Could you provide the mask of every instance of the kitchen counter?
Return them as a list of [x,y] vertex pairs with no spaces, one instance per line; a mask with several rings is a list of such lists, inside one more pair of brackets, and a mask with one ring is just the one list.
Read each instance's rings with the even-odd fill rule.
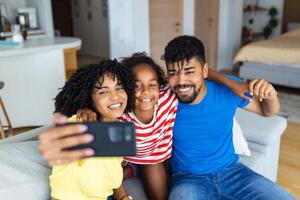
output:
[[34,53],[37,52],[47,51],[57,49],[61,49],[77,47],[81,46],[81,40],[77,38],[63,37],[55,37],[51,38],[45,38],[29,39],[26,41],[17,45],[13,46],[0,46],[0,58],[11,56],[15,56]]
[[[30,39],[17,46],[0,46],[0,80],[5,82],[5,86],[0,90],[0,94],[12,123],[12,127],[38,126],[50,124],[54,109],[54,98],[64,84],[68,75],[68,71],[75,71],[77,68],[76,51],[81,47],[81,40],[77,38],[55,37],[57,38],[44,38]],[[0,120],[5,118],[0,111]]]

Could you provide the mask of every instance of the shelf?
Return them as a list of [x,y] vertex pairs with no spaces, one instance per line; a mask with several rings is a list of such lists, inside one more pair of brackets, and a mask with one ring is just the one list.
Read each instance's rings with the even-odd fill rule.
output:
[[[45,32],[42,30],[39,29],[35,30],[28,30],[27,32],[28,36],[44,35],[45,35]],[[10,32],[1,32],[0,35],[3,37],[8,38],[12,37],[12,33]]]
[[245,12],[258,12],[263,11],[261,12],[266,12],[270,9],[262,7],[254,5],[248,5],[242,10]]
[[254,32],[253,35],[253,37],[260,37],[264,36],[263,32]]

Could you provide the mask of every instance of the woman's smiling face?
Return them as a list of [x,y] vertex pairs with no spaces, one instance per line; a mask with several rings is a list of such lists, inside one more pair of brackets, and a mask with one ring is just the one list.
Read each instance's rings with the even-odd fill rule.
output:
[[102,122],[103,121],[113,121],[115,120],[122,115],[126,107],[127,103],[128,97],[123,87],[118,81],[116,77],[114,77],[110,74],[105,74],[104,76],[100,78],[97,84],[93,90],[92,91],[92,99],[95,107],[98,112],[100,113]]

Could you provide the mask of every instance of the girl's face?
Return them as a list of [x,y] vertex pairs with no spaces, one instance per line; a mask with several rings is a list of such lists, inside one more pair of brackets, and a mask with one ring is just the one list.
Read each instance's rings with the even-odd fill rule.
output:
[[135,111],[146,111],[153,110],[156,103],[157,103],[159,96],[159,87],[157,74],[155,70],[150,66],[146,64],[140,64],[135,67],[133,72],[136,83],[135,92]]
[[[126,93],[122,86],[118,83],[117,78],[113,78],[113,77],[107,74],[104,75],[104,76],[100,78],[95,88],[93,89],[92,94],[92,99],[95,107],[102,117],[102,121],[113,121],[115,120],[122,115],[126,107],[128,98]],[[98,84],[102,82],[102,85]]]

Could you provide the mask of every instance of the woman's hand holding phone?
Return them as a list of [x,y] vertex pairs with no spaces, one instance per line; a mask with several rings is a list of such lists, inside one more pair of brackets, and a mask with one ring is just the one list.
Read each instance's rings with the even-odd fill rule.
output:
[[[43,157],[48,163],[51,166],[69,163],[87,157],[94,155],[94,149],[88,148],[77,150],[63,150],[77,145],[90,143],[93,139],[93,136],[89,134],[82,134],[87,131],[87,127],[82,124],[76,124],[74,125],[67,125],[58,127],[53,125],[52,127],[42,132],[38,137],[40,142],[39,147],[41,153]],[[53,119],[53,124],[65,124],[67,121],[67,117],[59,113],[55,113]]]

